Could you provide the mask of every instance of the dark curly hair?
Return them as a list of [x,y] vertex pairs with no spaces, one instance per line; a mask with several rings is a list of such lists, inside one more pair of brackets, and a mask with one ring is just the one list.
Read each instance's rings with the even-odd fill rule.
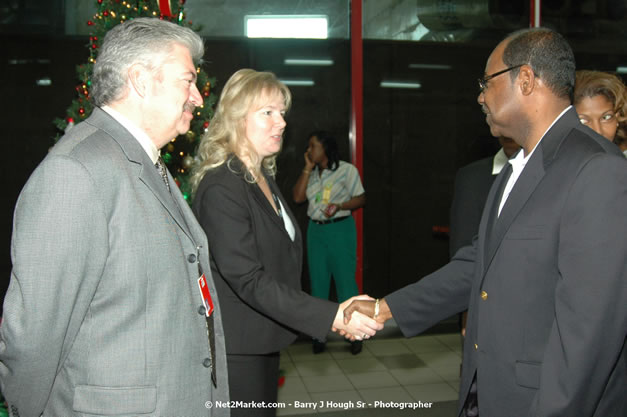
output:
[[340,159],[338,147],[337,142],[334,136],[330,133],[326,131],[322,130],[316,130],[309,134],[308,139],[315,136],[322,145],[326,156],[328,160],[328,169],[334,171],[338,168]]

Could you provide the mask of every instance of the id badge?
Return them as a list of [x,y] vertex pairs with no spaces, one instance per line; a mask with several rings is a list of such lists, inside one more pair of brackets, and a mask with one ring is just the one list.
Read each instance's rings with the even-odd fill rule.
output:
[[330,200],[331,192],[331,191],[333,184],[331,183],[329,183],[324,187],[323,192],[322,201],[324,204],[328,204]]
[[209,317],[213,313],[214,307],[210,293],[207,284],[206,279],[204,274],[198,279],[198,283],[201,294],[202,301],[205,308],[206,313],[206,317]]

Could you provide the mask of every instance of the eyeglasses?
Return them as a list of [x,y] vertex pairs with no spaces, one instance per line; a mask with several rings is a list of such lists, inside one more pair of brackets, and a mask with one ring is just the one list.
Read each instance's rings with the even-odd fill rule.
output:
[[487,86],[487,82],[492,79],[498,76],[515,69],[524,65],[526,64],[521,64],[519,65],[513,66],[492,74],[479,79],[478,80],[479,88],[481,92],[483,92]]

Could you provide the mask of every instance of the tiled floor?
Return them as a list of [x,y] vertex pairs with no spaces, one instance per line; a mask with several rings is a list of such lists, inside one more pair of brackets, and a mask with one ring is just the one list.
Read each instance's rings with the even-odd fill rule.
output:
[[[459,333],[422,335],[409,339],[404,338],[395,326],[388,323],[384,334],[364,342],[363,351],[357,355],[352,355],[349,350],[349,344],[337,336],[331,335],[325,352],[314,356],[310,341],[300,340],[281,353],[281,368],[285,376],[285,383],[279,390],[279,403],[286,407],[277,411],[277,416],[323,414],[327,417],[336,416],[406,416],[413,415],[439,417],[454,416],[456,411],[461,357],[461,344]],[[407,403],[416,409],[407,409]]]

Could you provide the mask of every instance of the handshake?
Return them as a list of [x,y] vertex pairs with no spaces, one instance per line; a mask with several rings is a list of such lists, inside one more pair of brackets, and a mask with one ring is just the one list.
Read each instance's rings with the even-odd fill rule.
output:
[[382,330],[385,322],[392,317],[391,313],[384,299],[380,300],[376,300],[367,295],[358,295],[347,300],[340,304],[335,318],[333,324],[332,330],[338,333],[351,341],[367,339],[376,334],[376,332]]

